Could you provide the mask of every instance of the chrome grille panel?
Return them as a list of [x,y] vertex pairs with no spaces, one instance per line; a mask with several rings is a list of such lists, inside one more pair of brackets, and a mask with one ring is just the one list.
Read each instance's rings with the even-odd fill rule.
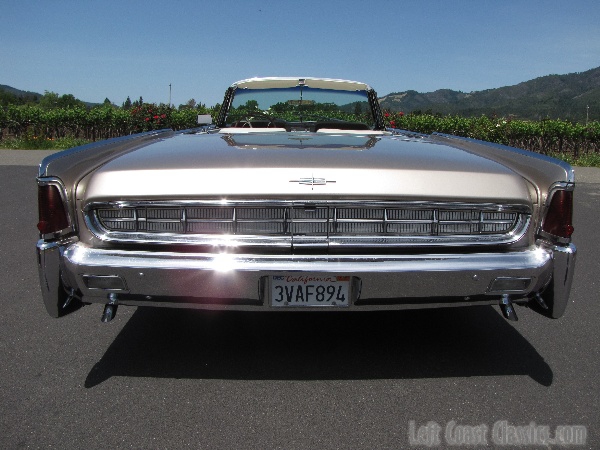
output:
[[189,202],[157,203],[150,202],[93,204],[86,207],[86,223],[100,239],[131,242],[184,243],[222,245],[224,240],[234,245],[344,245],[383,246],[409,244],[493,244],[514,242],[523,235],[529,222],[529,212],[521,206],[460,204],[377,202],[241,202]]

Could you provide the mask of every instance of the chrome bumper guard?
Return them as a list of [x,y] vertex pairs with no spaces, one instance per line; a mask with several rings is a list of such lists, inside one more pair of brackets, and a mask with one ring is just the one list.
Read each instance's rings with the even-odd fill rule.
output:
[[60,316],[60,303],[62,291],[61,280],[61,273],[64,271],[61,269],[62,259],[61,253],[62,247],[56,242],[50,243],[40,240],[37,244],[37,251],[38,271],[43,302],[49,315],[56,318]]
[[541,246],[518,252],[496,253],[403,255],[318,255],[266,255],[187,253],[118,250],[91,248],[81,243],[47,243],[41,240],[37,246],[40,280],[44,301],[49,314],[55,317],[61,285],[67,290],[75,289],[88,303],[107,303],[109,295],[118,296],[120,305],[185,307],[203,309],[269,310],[270,275],[291,274],[321,274],[353,277],[350,310],[404,309],[481,304],[498,304],[498,299],[508,295],[515,302],[524,301],[552,286],[553,317],[562,315],[567,304],[572,281],[576,250],[575,245],[550,247]]

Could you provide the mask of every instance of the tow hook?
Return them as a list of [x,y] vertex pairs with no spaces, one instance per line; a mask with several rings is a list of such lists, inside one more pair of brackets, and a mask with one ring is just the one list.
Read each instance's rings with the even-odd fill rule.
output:
[[518,318],[515,311],[514,306],[510,299],[508,295],[504,294],[500,301],[500,308],[504,317],[508,320],[517,322]]
[[116,314],[118,306],[117,301],[117,294],[111,292],[108,296],[109,302],[105,306],[101,318],[101,322],[106,323],[110,322]]

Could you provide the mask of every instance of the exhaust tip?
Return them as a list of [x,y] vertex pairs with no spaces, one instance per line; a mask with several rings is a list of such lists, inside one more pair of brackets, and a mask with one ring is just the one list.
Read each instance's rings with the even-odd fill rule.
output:
[[117,303],[117,295],[113,293],[108,295],[109,301],[105,306],[101,318],[101,322],[106,323],[112,321],[116,314],[118,306]]
[[104,310],[102,314],[101,321],[101,322],[106,323],[107,323],[113,320],[113,319],[116,314],[117,309],[117,305],[106,304]]
[[507,320],[514,321],[519,321],[515,311],[513,303],[509,299],[508,295],[503,295],[500,301],[500,308],[503,315]]

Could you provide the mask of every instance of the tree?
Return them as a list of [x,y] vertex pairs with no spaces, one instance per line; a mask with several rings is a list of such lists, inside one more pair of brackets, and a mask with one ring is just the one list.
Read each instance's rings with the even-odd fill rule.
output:
[[0,105],[2,106],[6,106],[10,104],[13,104],[18,105],[23,104],[22,98],[20,98],[13,94],[2,90],[0,90]]
[[243,108],[246,109],[250,111],[254,110],[258,110],[258,102],[255,100],[248,100],[244,106],[243,104]]
[[51,109],[58,108],[59,99],[59,95],[57,93],[49,91],[45,91],[44,95],[40,98],[40,102],[39,103],[40,107],[46,109]]
[[71,94],[65,94],[61,96],[54,92],[49,91],[45,91],[44,95],[40,99],[39,104],[41,108],[46,109],[67,109],[72,108],[81,107],[85,108],[85,104],[80,100],[76,98]]
[[127,110],[131,109],[132,105],[132,103],[130,98],[129,95],[124,103],[123,101],[122,108],[126,110]]
[[80,100],[76,98],[71,94],[63,94],[59,99],[59,107],[64,109],[66,108],[85,107],[85,103]]
[[140,96],[139,100],[134,101],[132,104],[133,107],[140,107],[144,104],[142,96]]
[[206,105],[202,103],[198,103],[196,106],[196,110],[197,110],[199,114],[209,114],[210,112]]
[[189,100],[184,104],[179,105],[178,109],[180,110],[185,109],[194,109],[196,106],[196,102],[193,98]]

